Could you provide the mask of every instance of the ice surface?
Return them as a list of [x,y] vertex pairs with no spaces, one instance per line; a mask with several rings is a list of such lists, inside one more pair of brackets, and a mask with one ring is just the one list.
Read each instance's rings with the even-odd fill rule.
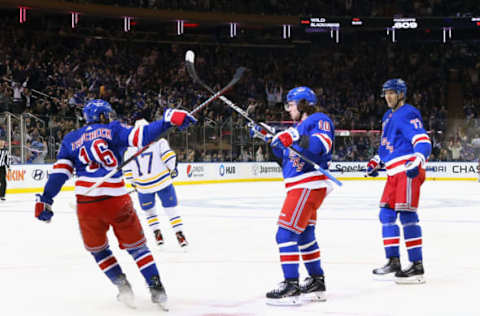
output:
[[[281,182],[264,182],[177,186],[186,237],[190,243],[189,252],[183,252],[178,246],[167,219],[160,209],[162,229],[167,242],[162,249],[155,245],[151,231],[144,225],[150,247],[158,264],[169,297],[170,315],[226,316],[274,315],[480,315],[477,299],[480,288],[480,212],[480,182],[426,182],[423,187],[419,214],[423,230],[424,256],[427,283],[423,285],[398,285],[392,282],[372,281],[371,270],[385,263],[381,239],[381,228],[377,218],[378,202],[383,186],[383,181],[347,181],[328,197],[319,212],[317,235],[321,250],[322,264],[326,274],[327,302],[306,304],[299,307],[273,307],[265,304],[264,297],[282,278],[275,238],[276,220],[285,194]],[[115,238],[109,234],[111,247],[133,286],[138,307],[134,312],[115,301],[116,290],[99,269],[92,257],[83,247],[74,211],[67,204],[73,200],[73,192],[61,192],[54,205],[55,216],[49,225],[36,220],[33,215],[33,194],[8,195],[6,203],[0,204],[0,315],[63,315],[121,316],[126,315],[156,315],[164,313],[150,303],[148,290],[131,257],[124,251],[119,250]],[[402,247],[402,262],[406,265],[406,255]],[[301,267],[301,277],[305,277],[305,270]]]

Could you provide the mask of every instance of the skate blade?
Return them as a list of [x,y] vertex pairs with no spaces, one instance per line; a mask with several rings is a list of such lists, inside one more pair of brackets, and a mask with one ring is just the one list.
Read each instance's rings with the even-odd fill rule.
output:
[[406,277],[399,277],[395,278],[395,283],[400,284],[422,284],[426,283],[426,280],[425,280],[423,275],[416,275],[418,276]]
[[276,306],[297,306],[302,304],[300,296],[291,296],[293,297],[278,298],[280,299],[267,298],[266,303],[266,304]]
[[316,292],[306,293],[302,294],[302,299],[303,301],[312,302],[323,302],[327,300],[325,291],[318,291]]

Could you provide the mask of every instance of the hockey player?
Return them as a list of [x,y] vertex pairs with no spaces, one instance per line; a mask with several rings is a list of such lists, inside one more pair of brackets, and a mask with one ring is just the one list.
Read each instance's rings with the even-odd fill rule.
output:
[[[371,159],[367,165],[367,175],[376,177],[381,166],[385,165],[388,178],[381,198],[379,219],[382,224],[383,243],[388,261],[385,266],[373,270],[374,278],[383,278],[394,274],[396,283],[424,283],[424,270],[422,262],[422,234],[417,211],[420,195],[420,188],[425,179],[425,164],[431,152],[431,142],[424,128],[420,112],[410,104],[405,103],[407,88],[406,83],[401,79],[392,79],[383,83],[382,94],[385,98],[389,108],[383,117],[381,141],[377,155]],[[412,263],[410,267],[402,271],[399,257],[400,234],[399,227],[396,223],[398,216],[403,227],[403,232],[409,260]]]
[[77,201],[77,215],[81,233],[85,247],[93,256],[100,268],[118,289],[117,300],[133,308],[133,294],[130,284],[109,247],[107,232],[111,225],[117,238],[121,249],[125,249],[132,256],[150,289],[152,302],[161,306],[166,302],[167,297],[152,255],[147,246],[143,231],[125,186],[121,171],[87,194],[87,189],[121,163],[124,151],[129,146],[142,147],[159,137],[161,133],[173,125],[183,128],[196,121],[194,117],[184,111],[169,109],[164,113],[163,119],[146,126],[132,128],[117,121],[110,122],[109,116],[113,109],[108,102],[97,99],[87,103],[83,110],[87,125],[71,132],[64,137],[55,164],[46,184],[42,195],[38,195],[35,207],[35,217],[42,221],[50,222],[53,215],[51,207],[53,200],[63,185],[76,170],[75,192]]
[[[162,245],[164,241],[161,231],[157,212],[155,206],[155,194],[159,197],[166,214],[169,218],[170,224],[176,235],[178,242],[181,247],[186,247],[188,244],[182,230],[183,226],[183,221],[176,208],[178,204],[175,188],[172,183],[172,179],[178,176],[176,154],[170,148],[167,140],[162,138],[125,167],[125,177],[129,181],[136,187],[141,208],[144,212],[148,224],[154,233],[155,239],[158,245]],[[126,151],[125,160],[137,152],[136,148],[131,147]],[[137,121],[135,126],[143,126],[149,123],[143,119]]]
[[[277,224],[276,240],[279,248],[281,265],[284,277],[278,288],[266,293],[267,303],[274,305],[296,305],[301,304],[300,299],[302,295],[306,299],[321,301],[326,300],[324,274],[320,260],[320,251],[315,237],[316,213],[326,196],[332,190],[332,185],[327,177],[302,160],[287,148],[291,146],[298,151],[324,168],[328,170],[328,163],[331,159],[332,149],[334,138],[334,126],[331,120],[326,114],[318,112],[316,107],[317,99],[313,91],[307,87],[298,87],[288,91],[286,109],[293,120],[299,123],[294,126],[273,136],[271,144],[272,151],[282,165],[284,181],[287,193]],[[299,283],[299,265],[301,258],[309,275],[301,286]],[[260,126],[253,126],[256,131],[261,130]]]

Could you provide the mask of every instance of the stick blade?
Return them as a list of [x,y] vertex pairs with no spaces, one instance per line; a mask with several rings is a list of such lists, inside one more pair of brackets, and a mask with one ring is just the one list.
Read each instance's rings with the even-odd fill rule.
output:
[[188,50],[186,53],[185,58],[186,61],[193,64],[194,63],[195,55],[193,51],[192,50]]

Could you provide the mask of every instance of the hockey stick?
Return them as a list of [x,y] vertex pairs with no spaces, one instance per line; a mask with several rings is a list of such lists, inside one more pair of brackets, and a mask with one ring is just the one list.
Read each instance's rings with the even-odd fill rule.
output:
[[[207,90],[211,93],[215,93],[215,91],[200,79],[197,74],[195,69],[194,62],[195,56],[193,51],[187,51],[185,58],[186,58],[186,67],[188,72],[192,78],[194,82],[198,83]],[[218,98],[221,100],[238,113],[251,123],[257,125],[261,126],[267,130],[271,134],[275,133],[271,127],[266,124],[261,123],[257,123],[256,121],[249,117],[247,113],[236,105],[223,95]],[[318,171],[319,171],[339,186],[342,186],[342,183],[338,180],[326,170],[322,168],[316,163],[310,159],[299,153],[298,151],[291,147],[288,147],[292,152],[298,156],[303,160],[310,164]],[[264,142],[266,140],[263,138]]]
[[[157,138],[146,145],[140,150],[122,163],[99,180],[83,194],[86,195],[99,186],[118,172],[130,162],[147,150],[151,145],[159,140],[168,129]],[[192,115],[203,109],[207,105],[215,100],[235,85],[241,78],[246,69],[240,66],[236,71],[232,80],[223,88],[219,91],[215,93],[209,98],[195,108],[189,114]]]

